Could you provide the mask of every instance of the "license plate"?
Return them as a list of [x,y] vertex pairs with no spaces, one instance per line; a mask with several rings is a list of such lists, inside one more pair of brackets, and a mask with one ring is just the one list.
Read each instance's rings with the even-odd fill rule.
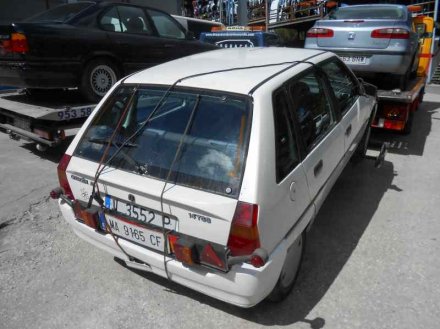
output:
[[[118,214],[128,218],[140,224],[144,224],[156,226],[162,228],[162,215],[158,212],[151,209],[118,199],[107,195],[105,198],[105,206],[106,208],[114,211]],[[164,225],[165,229],[177,231],[177,218],[164,214],[163,217]]]
[[344,63],[349,64],[367,65],[367,58],[364,56],[340,56],[340,57]]
[[106,214],[105,216],[109,225],[110,225],[112,233],[116,235],[141,245],[159,251],[164,252],[165,240],[163,235],[161,232],[144,227],[141,225],[120,219],[110,215]]

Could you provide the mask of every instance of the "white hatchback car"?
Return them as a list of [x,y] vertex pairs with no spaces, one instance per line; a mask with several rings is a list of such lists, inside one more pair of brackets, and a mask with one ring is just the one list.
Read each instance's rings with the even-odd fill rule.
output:
[[68,148],[58,167],[60,187],[51,192],[51,197],[58,198],[62,214],[79,237],[125,261],[128,266],[152,272],[205,294],[242,307],[251,307],[266,298],[279,301],[289,293],[295,281],[302,258],[306,232],[334,183],[351,157],[364,155],[369,136],[369,122],[376,106],[374,88],[365,88],[335,54],[315,50],[276,48],[218,50],[183,58],[148,69],[123,79],[101,101]]

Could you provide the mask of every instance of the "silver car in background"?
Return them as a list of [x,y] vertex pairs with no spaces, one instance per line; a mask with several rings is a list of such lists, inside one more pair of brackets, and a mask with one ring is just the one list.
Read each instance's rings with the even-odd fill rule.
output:
[[418,37],[412,22],[412,15],[404,5],[373,4],[371,5],[359,5],[336,8],[323,19],[318,21],[307,33],[305,48],[329,50],[337,54],[359,76],[369,76],[373,74],[386,74],[389,80],[391,74],[393,79],[388,81],[394,85],[390,88],[398,87],[404,90],[411,76],[416,76],[418,61]]

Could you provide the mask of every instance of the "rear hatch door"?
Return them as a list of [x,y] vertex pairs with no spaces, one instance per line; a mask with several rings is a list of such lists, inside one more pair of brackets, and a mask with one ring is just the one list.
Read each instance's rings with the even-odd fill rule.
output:
[[162,224],[162,213],[168,217],[166,228],[187,235],[219,244],[226,245],[240,189],[249,136],[251,103],[247,96],[205,91],[180,89],[169,93],[162,101],[167,88],[157,87],[147,87],[121,86],[107,99],[81,138],[68,167],[68,177],[74,196],[83,201],[88,200],[98,164],[111,139],[107,159],[114,157],[100,175],[98,181],[100,195],[105,200],[107,208],[116,208],[120,215],[139,224],[147,223],[160,228]]

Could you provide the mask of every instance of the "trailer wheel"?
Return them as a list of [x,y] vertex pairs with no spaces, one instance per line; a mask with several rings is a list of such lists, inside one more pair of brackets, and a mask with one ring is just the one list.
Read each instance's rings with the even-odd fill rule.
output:
[[296,281],[302,261],[304,253],[306,240],[306,235],[304,231],[290,247],[287,252],[286,258],[278,280],[274,288],[267,298],[270,302],[279,302],[286,298],[292,289]]
[[90,61],[86,66],[83,72],[81,81],[80,90],[84,97],[91,102],[98,102],[111,88],[118,80],[120,75],[118,67],[111,61],[107,59],[101,58]]

